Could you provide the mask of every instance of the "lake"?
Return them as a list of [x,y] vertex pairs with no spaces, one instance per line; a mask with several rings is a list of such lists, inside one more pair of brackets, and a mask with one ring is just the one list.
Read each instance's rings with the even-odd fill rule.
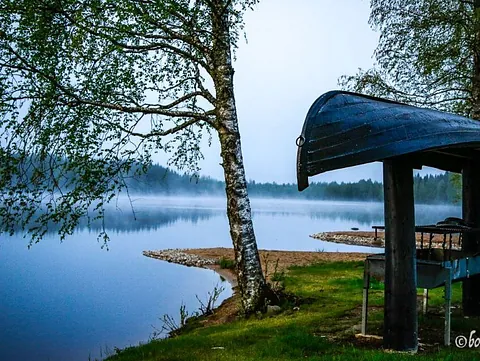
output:
[[[156,327],[161,328],[159,317],[165,314],[177,316],[183,302],[191,313],[199,307],[195,295],[202,299],[217,285],[226,287],[219,302],[231,295],[231,290],[214,271],[180,266],[144,257],[141,251],[170,248],[231,247],[227,218],[225,212],[226,200],[221,198],[136,197],[132,201],[136,219],[127,200],[122,199],[106,213],[106,227],[111,239],[107,250],[95,239],[101,227],[95,224],[89,229],[82,224],[74,234],[61,243],[53,230],[39,243],[27,250],[28,241],[21,236],[0,236],[0,358],[4,361],[39,360],[44,361],[84,361],[101,357],[113,351],[114,347],[121,348],[147,341]],[[323,242],[309,238],[310,234],[327,231],[348,230],[353,227],[370,231],[372,225],[383,225],[383,203],[252,199],[253,219],[259,248],[284,250],[369,252],[380,251],[376,249]],[[417,205],[416,210],[416,224],[434,223],[448,216],[461,216],[460,207]]]

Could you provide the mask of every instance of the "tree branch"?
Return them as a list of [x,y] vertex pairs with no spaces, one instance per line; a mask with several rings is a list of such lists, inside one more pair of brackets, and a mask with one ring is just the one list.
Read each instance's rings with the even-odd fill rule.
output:
[[111,126],[118,129],[125,133],[139,138],[146,139],[154,137],[161,137],[176,133],[177,132],[201,121],[204,121],[210,124],[210,121],[203,119],[194,118],[186,121],[173,127],[163,131],[153,131],[146,134],[133,131],[132,128],[128,129],[124,127],[117,123],[112,122],[107,118],[102,117],[102,120]]
[[133,107],[125,106],[118,104],[101,102],[82,98],[66,87],[58,82],[54,77],[30,65],[21,55],[8,45],[7,46],[8,49],[25,67],[19,67],[9,64],[4,65],[15,68],[20,68],[27,71],[40,75],[51,83],[66,96],[74,99],[74,101],[63,101],[59,99],[64,105],[72,106],[87,105],[129,113],[157,114],[166,116],[188,118],[193,118],[206,121],[208,117],[211,113],[207,112],[203,113],[198,113],[190,111],[170,110],[163,106],[151,107],[145,107],[139,106]]
[[[66,12],[61,13],[69,20],[71,24],[83,30],[87,33],[106,40],[119,47],[136,52],[140,52],[162,50],[177,54],[195,63],[197,63],[207,70],[210,69],[209,68],[206,62],[196,57],[191,53],[166,42],[165,41],[172,40],[177,39],[197,48],[204,53],[208,48],[204,47],[203,44],[193,42],[191,43],[187,41],[187,37],[183,36],[172,31],[165,26],[160,24],[154,24],[160,27],[163,31],[168,30],[171,36],[175,35],[176,36],[171,38],[159,36],[159,38],[166,40],[159,42],[153,42],[147,45],[133,45],[124,43],[115,39],[110,35],[93,30],[100,27],[89,24],[91,26],[85,26],[74,19]],[[119,30],[104,26],[103,28],[109,30]],[[131,31],[127,30],[125,32],[127,34]],[[133,32],[135,36],[140,34]]]

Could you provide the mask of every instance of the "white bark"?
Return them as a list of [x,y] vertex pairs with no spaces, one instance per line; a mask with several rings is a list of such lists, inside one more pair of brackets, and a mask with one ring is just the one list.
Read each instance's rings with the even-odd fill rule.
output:
[[223,10],[216,12],[215,9],[224,9],[225,0],[212,0],[215,5],[212,14],[213,45],[212,50],[212,78],[215,84],[216,96],[215,108],[216,112],[216,128],[219,134],[225,179],[227,202],[227,212],[235,255],[239,288],[242,296],[242,303],[245,313],[249,314],[258,310],[263,310],[266,306],[267,287],[261,266],[254,232],[243,161],[234,94],[233,73],[229,34],[228,12]]
[[242,297],[242,303],[244,310],[247,314],[262,309],[266,306],[265,301],[266,284],[262,271],[251,216],[251,209],[248,194],[241,150],[240,135],[238,131],[235,108],[233,107],[225,113],[224,131],[220,132],[221,152],[225,177],[227,201],[227,211],[230,227],[230,232],[235,252],[235,259],[237,267],[238,282]]

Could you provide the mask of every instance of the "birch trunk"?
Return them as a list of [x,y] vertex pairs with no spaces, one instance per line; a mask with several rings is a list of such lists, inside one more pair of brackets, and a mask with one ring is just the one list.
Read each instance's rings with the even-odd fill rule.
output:
[[227,205],[227,211],[230,227],[230,233],[235,253],[236,268],[239,286],[242,298],[242,305],[246,315],[265,308],[266,285],[261,266],[251,216],[251,209],[248,195],[241,150],[240,135],[238,131],[236,112],[234,108],[224,109],[225,115],[224,127],[219,133],[226,187]]
[[230,233],[233,244],[238,282],[244,311],[247,315],[265,308],[266,304],[267,286],[262,270],[253,227],[250,203],[247,192],[247,186],[243,162],[234,93],[232,59],[230,46],[228,18],[224,0],[213,0],[212,25],[213,34],[212,61],[212,78],[214,82],[216,93],[216,129],[218,133],[221,146],[222,165],[224,169],[227,203],[227,212],[230,228]]

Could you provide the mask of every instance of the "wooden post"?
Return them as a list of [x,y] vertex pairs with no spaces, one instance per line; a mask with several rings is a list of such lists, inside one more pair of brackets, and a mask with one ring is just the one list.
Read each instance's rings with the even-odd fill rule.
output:
[[362,317],[361,332],[363,335],[367,335],[368,315],[368,300],[370,284],[370,269],[369,265],[370,263],[367,258],[365,262],[364,267],[364,283],[363,292],[362,313]]
[[422,311],[423,315],[426,315],[428,310],[428,297],[429,291],[428,289],[424,289],[423,292],[423,298]]
[[445,273],[446,277],[445,282],[444,296],[445,300],[445,323],[444,342],[445,346],[450,346],[451,332],[451,310],[452,296],[452,292],[451,283],[452,285],[453,272],[451,264],[445,268]]
[[[462,173],[462,218],[477,228],[480,228],[480,165],[473,162],[468,162],[464,167]],[[464,316],[480,316],[480,275],[477,275],[463,281],[462,290],[462,299]],[[467,233],[463,235],[462,251],[472,253],[480,252],[480,234],[469,234]]]
[[401,159],[398,158],[384,161],[384,198],[385,220],[385,296],[384,319],[384,348],[402,351],[418,351],[418,321],[416,297],[416,285],[417,281],[416,268],[416,252],[413,183],[413,167]]

